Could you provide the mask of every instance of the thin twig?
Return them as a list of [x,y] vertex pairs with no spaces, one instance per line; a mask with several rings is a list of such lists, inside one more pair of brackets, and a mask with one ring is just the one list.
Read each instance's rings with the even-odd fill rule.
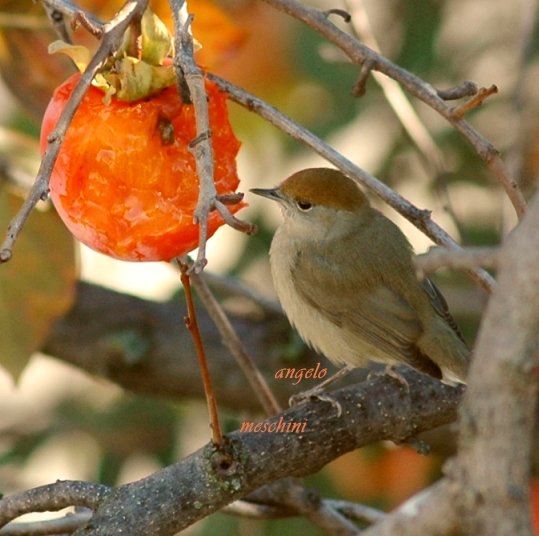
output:
[[222,337],[224,343],[235,358],[244,373],[254,392],[268,416],[274,415],[280,412],[281,408],[272,393],[263,376],[257,367],[252,358],[246,350],[241,340],[236,333],[226,314],[213,295],[201,274],[192,273],[191,278],[193,284],[206,309],[212,318]]
[[197,172],[200,183],[200,187],[198,200],[194,215],[194,222],[199,224],[199,239],[197,259],[191,269],[196,273],[200,273],[207,263],[206,254],[206,246],[208,235],[208,226],[209,214],[215,208],[229,226],[252,235],[256,230],[256,226],[242,221],[237,218],[232,214],[224,203],[219,202],[214,180],[214,168],[211,126],[209,116],[204,74],[195,61],[193,55],[194,51],[193,38],[189,29],[194,16],[190,15],[185,18],[184,0],[169,0],[174,19],[175,35],[175,62],[179,88],[186,81],[189,91],[191,100],[195,108],[196,138],[189,143],[189,149],[195,156]]
[[144,12],[147,6],[148,0],[129,0],[109,23],[104,24],[102,28],[103,34],[101,44],[74,88],[73,92],[61,113],[54,130],[49,134],[47,150],[43,156],[36,180],[31,190],[19,211],[11,221],[8,227],[6,237],[0,248],[0,263],[6,262],[11,258],[13,247],[27,219],[39,200],[44,199],[48,196],[50,177],[64,138],[68,128],[97,71],[121,43],[123,35],[132,18]]
[[441,536],[455,534],[460,527],[459,522],[459,516],[455,504],[455,497],[456,487],[449,484],[447,477],[416,494],[401,505],[389,515],[363,532],[364,536],[390,536],[398,534],[400,536],[416,536],[420,534]]
[[289,477],[263,486],[244,498],[252,503],[278,506],[284,516],[301,515],[319,527],[323,529],[326,534],[333,536],[355,536],[359,535],[359,530],[348,516],[335,507],[334,502],[322,499],[316,490],[305,487],[301,479]]
[[185,323],[191,334],[194,342],[202,376],[210,417],[210,424],[212,431],[212,439],[213,443],[220,446],[224,445],[224,440],[219,418],[215,396],[211,381],[204,349],[197,323],[196,314],[191,290],[189,270],[189,266],[176,259],[176,261],[181,273],[181,281],[184,288],[188,312],[188,316],[185,319]]
[[328,17],[331,15],[337,15],[341,17],[344,21],[344,22],[348,23],[350,22],[352,17],[351,16],[348,12],[342,9],[337,8],[334,8],[324,11],[324,14]]
[[[506,159],[508,167],[518,184],[522,185],[524,178],[522,174],[525,155],[524,153],[529,137],[525,122],[529,118],[524,112],[525,97],[527,84],[525,82],[529,71],[526,67],[530,65],[532,56],[535,52],[535,37],[539,23],[538,14],[539,6],[535,0],[527,0],[521,6],[520,27],[518,33],[520,42],[518,59],[512,66],[512,70],[518,74],[514,84],[513,94],[511,100],[513,110],[512,115],[515,133],[512,137],[513,141],[506,154]],[[502,231],[505,235],[507,224],[507,213],[504,218]]]
[[307,519],[321,528],[330,535],[335,536],[358,536],[361,532],[350,520],[328,504],[323,501],[315,491],[304,487],[296,483],[288,481],[286,487],[283,487],[283,498],[285,503],[293,507]]
[[264,310],[273,314],[284,315],[283,309],[278,301],[267,298],[232,277],[220,276],[205,270],[205,279],[210,286],[217,290],[230,295],[243,297],[258,305]]
[[485,247],[469,248],[459,251],[452,250],[442,247],[436,247],[430,249],[427,253],[417,256],[414,260],[420,278],[426,274],[430,274],[441,268],[468,269],[480,266],[490,269],[497,269],[500,249],[497,247]]
[[214,209],[214,203],[217,193],[214,181],[213,149],[211,141],[211,129],[203,73],[196,64],[193,55],[194,51],[193,40],[190,30],[192,15],[183,20],[182,10],[185,6],[183,0],[171,0],[170,5],[174,16],[175,38],[175,62],[181,70],[185,81],[189,89],[191,99],[195,108],[196,131],[197,136],[190,144],[189,150],[195,155],[197,172],[200,183],[200,187],[198,200],[194,215],[194,222],[199,224],[199,246],[197,258],[194,267],[195,272],[200,272],[206,264],[206,244],[208,236],[208,225],[209,213]]
[[[71,19],[76,16],[76,14],[83,10],[69,0],[42,0],[43,4],[45,5],[47,10],[53,10],[58,12],[65,16],[66,18]],[[94,25],[98,27],[103,25],[104,23],[90,13],[84,12],[87,19]]]
[[[231,99],[251,111],[256,113],[281,130],[318,153],[345,173],[356,180],[377,195],[415,225],[436,243],[458,251],[463,250],[453,239],[430,218],[430,212],[426,210],[420,210],[389,187],[351,162],[313,134],[272,106],[232,84],[214,75],[208,75],[209,78],[217,83],[221,89],[227,93]],[[492,292],[496,284],[492,277],[484,270],[477,268],[466,271],[487,291]]]
[[[456,228],[459,232],[459,239],[461,226],[453,209],[446,182],[444,179],[446,166],[442,152],[437,145],[402,89],[396,81],[374,70],[373,77],[382,89],[385,97],[403,127],[418,150],[421,157],[420,161],[425,168],[426,174],[433,177],[444,200],[444,208],[454,222]],[[382,53],[372,29],[368,15],[362,0],[345,0],[353,15],[353,26],[354,32],[363,42],[377,53]],[[352,93],[359,92],[359,97],[365,90],[365,81],[372,69],[374,63],[368,59],[362,66],[359,78],[353,88]],[[465,89],[469,91],[468,84]],[[460,88],[460,93],[464,90]]]
[[[262,520],[281,519],[289,517],[295,517],[299,515],[294,509],[284,506],[269,505],[261,503],[257,503],[242,499],[234,502],[221,509],[220,512],[226,514],[245,518]],[[1,530],[0,532],[0,536],[3,536]]]
[[366,84],[371,74],[373,65],[371,61],[366,61],[362,66],[358,78],[351,91],[352,95],[356,98],[362,97],[366,92]]
[[[441,152],[400,86],[395,80],[373,70],[375,65],[371,58],[367,58],[361,69],[360,76],[352,91],[365,91],[363,79],[371,72],[373,77],[381,88],[385,97],[401,124],[428,164],[428,174],[438,176],[444,171],[443,157]],[[352,15],[352,27],[356,35],[370,48],[380,54],[380,48],[373,32],[365,9],[362,0],[345,0],[348,9]]]
[[394,64],[384,57],[369,48],[331,23],[322,11],[294,0],[264,0],[275,8],[301,21],[314,30],[325,37],[345,52],[353,62],[362,65],[368,60],[373,61],[373,69],[381,72],[398,82],[408,92],[421,100],[440,114],[471,143],[479,155],[491,169],[508,195],[520,220],[524,215],[527,205],[518,186],[508,172],[498,152],[491,143],[482,136],[463,119],[455,118],[453,114],[453,107],[440,98],[432,86],[406,70]]
[[[81,11],[77,11],[73,17],[71,21],[71,28],[74,30],[78,29],[79,26],[81,26],[89,33],[98,39],[102,38],[102,26],[94,24],[90,19],[85,12]],[[133,17],[133,21],[137,18]]]
[[453,113],[452,114],[455,119],[460,119],[469,112],[481,106],[486,99],[490,96],[498,93],[498,89],[496,85],[492,85],[488,88],[480,88],[477,93],[468,101],[464,103],[453,109]]
[[469,96],[473,96],[477,94],[479,90],[478,84],[470,81],[466,81],[458,86],[444,90],[437,90],[437,94],[441,99],[446,100],[457,100],[464,97]]
[[364,505],[342,500],[338,500],[326,499],[325,502],[329,505],[343,514],[347,517],[354,520],[370,524],[374,524],[388,517],[388,514],[374,508]]

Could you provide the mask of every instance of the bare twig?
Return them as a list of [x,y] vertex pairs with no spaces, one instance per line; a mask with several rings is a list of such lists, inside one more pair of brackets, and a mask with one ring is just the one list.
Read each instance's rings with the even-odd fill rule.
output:
[[352,17],[351,16],[348,12],[342,9],[337,8],[334,8],[324,11],[324,14],[328,17],[331,15],[337,15],[341,17],[346,23],[350,22]]
[[400,506],[389,515],[373,526],[363,532],[364,536],[415,536],[422,534],[433,536],[448,536],[455,533],[459,527],[459,517],[456,510],[454,496],[451,491],[456,491],[448,484],[447,480],[442,480],[415,495]]
[[362,66],[359,76],[351,91],[352,95],[357,98],[362,97],[366,92],[366,84],[372,72],[372,62],[366,61]]
[[500,251],[498,247],[485,247],[469,248],[459,251],[451,250],[441,247],[433,247],[426,254],[418,255],[415,259],[416,268],[420,277],[424,274],[430,274],[441,268],[468,269],[480,266],[490,269],[497,268]]
[[250,288],[239,281],[231,277],[222,276],[206,271],[205,274],[205,279],[211,287],[226,294],[236,296],[240,296],[245,298],[260,306],[264,310],[274,314],[285,315],[279,302],[275,300],[269,299]]
[[326,499],[325,502],[351,519],[370,524],[376,523],[386,518],[387,514],[381,511],[371,507],[347,501]]
[[[527,115],[524,111],[526,88],[526,78],[529,72],[528,66],[532,56],[535,52],[534,40],[539,22],[537,15],[539,7],[534,0],[527,0],[521,6],[520,27],[518,33],[520,39],[518,60],[512,66],[512,70],[518,73],[514,86],[511,102],[513,109],[512,114],[515,134],[512,136],[513,142],[507,152],[506,159],[509,168],[518,184],[522,185],[522,176],[524,157],[524,151],[529,138],[525,122]],[[503,221],[504,227],[508,224]],[[506,231],[505,227],[502,232]]]
[[[74,31],[80,26],[81,26],[89,33],[98,39],[101,39],[103,30],[101,24],[98,25],[93,22],[84,11],[77,11],[73,17],[71,21],[71,26]],[[133,17],[133,21],[134,20],[139,17]]]
[[195,345],[201,371],[210,417],[210,424],[212,431],[212,439],[213,443],[219,446],[224,445],[224,440],[219,418],[216,401],[207,364],[206,356],[198,327],[193,299],[191,291],[190,278],[188,271],[189,266],[176,259],[176,261],[181,273],[181,279],[185,292],[188,314],[185,318],[185,323],[191,334]]
[[453,113],[452,114],[455,119],[461,119],[466,114],[482,105],[485,100],[490,96],[498,93],[498,89],[496,85],[492,85],[488,88],[480,88],[477,93],[468,101],[464,103],[453,109]]
[[[230,98],[250,111],[256,113],[290,136],[314,150],[348,175],[356,180],[377,195],[415,225],[437,244],[446,246],[454,250],[463,250],[442,228],[432,221],[428,210],[420,210],[386,185],[354,164],[303,127],[272,106],[232,84],[214,75],[207,75],[210,79],[214,80],[223,90],[229,94]],[[489,274],[481,269],[470,269],[469,273],[482,287],[491,292],[495,286],[495,282]]]
[[207,285],[203,277],[199,274],[192,274],[192,283],[196,290],[206,309],[212,318],[223,338],[224,343],[233,355],[243,371],[253,390],[268,416],[275,415],[281,411],[280,407],[259,370],[236,333],[226,314],[213,295]]
[[193,56],[194,49],[190,26],[192,22],[193,15],[185,17],[184,0],[170,0],[170,5],[174,16],[175,38],[175,62],[177,66],[178,80],[180,87],[185,79],[195,110],[196,127],[197,137],[188,145],[195,157],[197,170],[200,183],[200,188],[198,200],[194,215],[194,222],[199,224],[199,242],[197,258],[192,268],[195,273],[200,273],[206,265],[206,244],[208,236],[208,221],[210,212],[216,208],[227,224],[238,230],[251,234],[256,231],[256,227],[238,219],[229,211],[225,204],[219,201],[214,181],[214,169],[211,125],[209,120],[208,105],[203,71],[197,66]]
[[[367,58],[361,69],[360,76],[352,91],[355,96],[355,91],[365,92],[364,80],[372,70],[372,76],[381,88],[386,99],[405,130],[423,157],[429,168],[427,172],[432,175],[439,176],[443,171],[444,167],[442,154],[397,81],[373,70],[375,64],[371,58]],[[345,0],[347,6],[352,15],[352,26],[356,35],[370,48],[380,54],[380,48],[373,32],[366,12],[362,0]]]
[[[46,7],[47,11],[51,10],[59,13],[63,15],[69,19],[73,19],[81,10],[79,7],[69,0],[41,0]],[[94,16],[86,12],[85,13],[86,18],[94,25],[98,27],[103,25],[103,22]]]
[[211,140],[211,129],[209,120],[208,107],[203,74],[195,62],[193,55],[193,40],[190,30],[192,16],[188,16],[184,21],[182,15],[182,7],[185,14],[185,6],[183,0],[171,0],[170,5],[174,17],[175,35],[175,62],[181,71],[189,89],[191,99],[195,108],[196,127],[197,137],[190,144],[190,149],[195,157],[200,186],[198,201],[194,216],[194,221],[199,224],[199,244],[198,255],[194,267],[196,273],[202,271],[207,262],[206,257],[206,244],[208,236],[208,223],[209,213],[214,209],[214,203],[217,193],[214,182],[214,174],[213,151]]
[[369,48],[331,23],[322,11],[294,0],[264,0],[275,8],[301,21],[328,39],[345,52],[353,62],[362,65],[367,61],[372,61],[373,69],[381,72],[398,82],[408,92],[421,100],[440,114],[471,143],[479,155],[491,169],[505,190],[514,207],[518,217],[521,219],[526,209],[526,203],[517,185],[508,172],[497,150],[467,122],[461,118],[454,118],[453,113],[453,108],[440,98],[432,87],[418,77],[394,64],[384,57]]
[[13,247],[27,219],[39,200],[46,198],[48,194],[48,187],[50,176],[67,130],[91,82],[98,70],[121,43],[122,37],[132,18],[144,12],[149,0],[129,0],[109,23],[102,25],[103,37],[100,45],[75,87],[71,96],[61,114],[55,128],[48,137],[48,146],[41,163],[36,180],[30,192],[16,216],[12,219],[8,227],[6,238],[0,248],[0,263],[8,261],[11,257]]
[[[246,518],[262,520],[279,519],[290,517],[294,517],[298,515],[294,509],[285,506],[275,505],[269,505],[262,503],[258,503],[247,500],[238,500],[220,510],[220,512],[230,515]],[[1,531],[0,536],[2,536]]]
[[329,504],[321,500],[320,496],[313,490],[306,488],[290,479],[288,479],[283,482],[281,498],[282,502],[289,505],[306,518],[322,529],[331,536],[358,536],[361,532],[354,524]]
[[[402,89],[396,81],[374,70],[373,77],[382,89],[384,95],[400,122],[419,152],[421,162],[426,170],[426,174],[434,179],[439,190],[445,201],[444,208],[454,222],[456,227],[460,232],[461,226],[452,206],[446,183],[444,179],[446,167],[443,154],[437,145]],[[345,0],[353,15],[353,28],[355,33],[363,42],[377,53],[382,53],[374,35],[366,9],[362,0]],[[352,94],[359,96],[365,91],[366,78],[372,69],[374,63],[368,59],[362,66],[359,78],[352,90]],[[470,87],[466,84],[466,90],[470,91]],[[458,90],[463,91],[464,85]],[[453,91],[452,96],[457,92]]]
[[441,99],[446,100],[457,100],[464,97],[469,96],[473,96],[477,94],[479,90],[479,88],[476,83],[469,81],[465,81],[464,83],[458,86],[444,90],[437,90],[437,94]]

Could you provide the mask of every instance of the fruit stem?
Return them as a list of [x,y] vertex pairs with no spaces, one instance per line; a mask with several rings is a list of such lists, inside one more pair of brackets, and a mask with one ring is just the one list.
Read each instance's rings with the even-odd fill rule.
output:
[[188,265],[182,262],[178,259],[174,259],[180,269],[181,275],[181,281],[184,288],[188,312],[188,314],[184,319],[186,326],[191,333],[195,346],[201,370],[203,383],[207,401],[210,418],[210,426],[212,430],[212,442],[219,446],[224,446],[224,439],[218,413],[216,400],[212,385],[204,349],[199,330],[196,315],[192,294]]

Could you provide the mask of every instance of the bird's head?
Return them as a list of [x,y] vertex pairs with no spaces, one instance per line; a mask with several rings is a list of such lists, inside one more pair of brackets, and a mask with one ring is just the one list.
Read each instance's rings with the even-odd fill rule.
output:
[[357,225],[362,215],[368,213],[370,208],[369,201],[354,181],[338,170],[326,168],[310,168],[298,172],[285,179],[278,187],[270,189],[251,188],[251,192],[275,201],[279,204],[284,218],[284,224],[291,235],[298,235],[304,238],[322,239],[337,235],[347,231],[350,225]]

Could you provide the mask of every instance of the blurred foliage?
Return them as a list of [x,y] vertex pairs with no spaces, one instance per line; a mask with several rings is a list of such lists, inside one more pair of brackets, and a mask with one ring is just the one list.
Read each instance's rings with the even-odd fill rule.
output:
[[[409,0],[396,5],[396,18],[401,21],[402,26],[401,31],[403,37],[399,53],[395,59],[396,63],[422,77],[427,77],[431,71],[440,69],[440,62],[436,52],[436,44],[442,22],[443,11],[445,3],[440,0],[434,0],[427,2],[420,0]],[[419,12],[422,16],[417,16]]]

